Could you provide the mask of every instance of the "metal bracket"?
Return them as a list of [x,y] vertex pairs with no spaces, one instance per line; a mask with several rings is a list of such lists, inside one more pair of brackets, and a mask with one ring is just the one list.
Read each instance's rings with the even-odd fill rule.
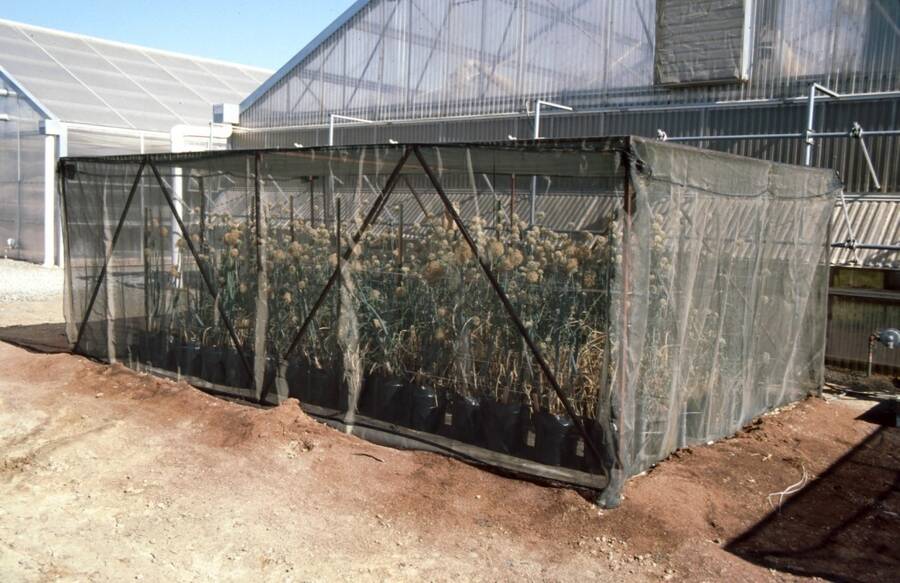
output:
[[869,152],[865,142],[863,139],[864,129],[858,122],[853,122],[853,123],[849,132],[849,137],[857,140],[860,146],[876,191],[880,191],[882,188],[876,172]]

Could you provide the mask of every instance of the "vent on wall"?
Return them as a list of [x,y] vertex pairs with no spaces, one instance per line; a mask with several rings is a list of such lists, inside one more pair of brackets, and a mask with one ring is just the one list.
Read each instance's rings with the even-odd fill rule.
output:
[[655,80],[658,85],[670,85],[718,83],[747,80],[749,76],[752,35],[752,0],[657,0],[655,68]]

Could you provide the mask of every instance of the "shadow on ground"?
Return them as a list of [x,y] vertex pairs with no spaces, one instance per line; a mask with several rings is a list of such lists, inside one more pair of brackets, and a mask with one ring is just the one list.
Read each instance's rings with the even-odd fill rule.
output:
[[0,340],[19,347],[34,351],[49,353],[69,353],[71,348],[66,336],[64,323],[47,323],[45,324],[11,326],[0,328]]
[[758,565],[797,575],[814,576],[840,581],[885,581],[893,579],[900,571],[900,428],[894,427],[894,403],[885,400],[858,418],[877,425],[878,429],[782,506],[726,547],[729,551]]

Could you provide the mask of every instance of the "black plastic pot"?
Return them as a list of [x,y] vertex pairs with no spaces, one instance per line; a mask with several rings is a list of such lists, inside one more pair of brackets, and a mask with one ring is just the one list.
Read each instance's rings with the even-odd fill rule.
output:
[[[229,386],[240,388],[249,388],[252,384],[252,378],[243,365],[240,354],[237,350],[231,349],[226,349],[223,354],[225,378],[225,384]],[[248,361],[251,368],[253,367],[251,355],[248,355]]]
[[200,360],[201,348],[197,343],[187,342],[180,345],[180,350],[178,356],[178,369],[183,376],[197,376],[200,371]]
[[286,373],[290,396],[298,399],[300,402],[337,410],[339,402],[339,385],[337,376],[317,367],[312,366],[303,361],[295,360],[290,363]]
[[570,428],[566,438],[562,460],[562,466],[591,473],[603,473],[609,470],[612,466],[613,461],[607,451],[607,445],[601,425],[593,419],[581,417],[581,421],[598,449],[602,459],[597,459],[591,452],[590,448],[585,442],[582,435],[573,424]]
[[409,428],[430,433],[437,433],[442,421],[446,402],[443,392],[421,384],[415,383],[407,385],[408,395],[410,406]]
[[316,367],[310,367],[308,377],[308,385],[310,393],[309,401],[313,404],[332,409],[338,409],[340,401],[340,384],[336,374],[327,371]]
[[183,342],[178,339],[172,339],[167,345],[165,361],[162,367],[167,370],[175,372],[179,369],[180,362],[182,351]]
[[142,345],[140,351],[140,360],[145,363],[155,367],[161,368],[165,367],[168,349],[168,335],[158,332],[145,332],[142,336]]
[[225,380],[225,369],[223,359],[225,352],[222,348],[203,346],[200,351],[200,368],[199,377],[211,383],[218,384],[223,384]]
[[481,400],[481,427],[484,446],[497,452],[516,455],[524,448],[523,431],[523,421],[527,414],[527,410],[521,403],[500,403],[490,398],[486,398]]
[[390,423],[406,426],[410,424],[410,415],[409,392],[407,384],[401,379],[396,377],[388,377],[380,375],[374,375],[367,378],[360,398],[359,411],[364,415]]
[[542,411],[531,417],[534,431],[534,446],[532,450],[534,460],[547,465],[561,466],[565,453],[567,439],[574,428],[574,424],[571,418],[566,415],[557,415]]
[[437,433],[446,437],[470,444],[477,445],[481,444],[480,425],[480,401],[474,397],[461,395],[457,393],[452,393],[447,396],[444,412]]
[[142,331],[134,329],[129,329],[126,333],[126,341],[129,363],[140,362],[142,359],[143,338],[144,334]]

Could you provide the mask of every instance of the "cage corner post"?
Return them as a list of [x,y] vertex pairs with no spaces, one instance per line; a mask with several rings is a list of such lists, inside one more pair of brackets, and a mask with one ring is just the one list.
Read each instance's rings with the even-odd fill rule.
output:
[[268,387],[264,380],[266,375],[267,361],[268,298],[269,294],[267,268],[267,223],[266,210],[262,201],[262,173],[263,155],[257,150],[254,154],[254,205],[257,293],[254,323],[254,343],[253,386],[257,402],[262,404],[265,400]]
[[622,200],[623,217],[622,222],[622,259],[621,270],[618,276],[621,281],[621,291],[620,337],[619,342],[617,372],[614,378],[615,387],[610,387],[612,394],[610,413],[614,434],[611,442],[613,466],[610,470],[609,484],[597,500],[598,504],[606,508],[615,508],[621,504],[621,492],[627,477],[625,439],[626,398],[628,387],[629,339],[631,279],[631,265],[632,223],[635,210],[635,193],[632,181],[632,168],[634,161],[631,138],[627,137],[620,154],[623,173],[622,182],[623,193]]
[[56,176],[58,182],[61,235],[61,243],[60,252],[63,259],[61,263],[64,269],[64,312],[67,340],[72,346],[72,351],[75,351],[74,345],[78,332],[75,321],[74,292],[72,279],[74,267],[71,258],[71,250],[72,240],[70,230],[70,217],[68,205],[68,194],[66,186],[68,179],[66,174],[69,162],[58,161]]

